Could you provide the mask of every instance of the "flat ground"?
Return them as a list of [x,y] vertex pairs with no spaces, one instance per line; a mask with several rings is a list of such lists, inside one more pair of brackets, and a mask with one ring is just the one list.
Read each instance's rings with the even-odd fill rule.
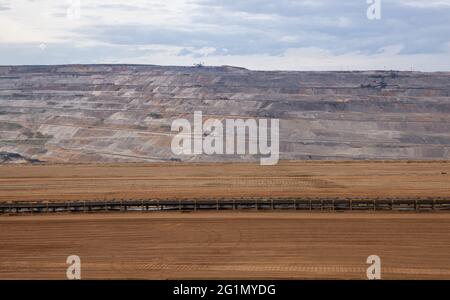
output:
[[65,279],[67,256],[75,254],[80,256],[82,265],[82,278],[121,278],[178,279],[183,278],[212,279],[268,279],[281,278],[286,279],[319,278],[365,279],[367,266],[366,260],[369,255],[380,255],[382,262],[382,279],[450,279],[450,214],[420,214],[396,213],[392,214],[348,213],[307,214],[303,213],[234,213],[212,212],[208,213],[144,213],[55,215],[0,217],[0,279],[22,278],[33,279],[42,278]]
[[[65,279],[66,257],[75,254],[82,258],[82,278],[148,278],[152,279],[179,278],[193,279],[198,278],[232,279],[313,278],[365,279],[367,265],[366,260],[369,255],[379,255],[382,260],[382,276],[386,279],[418,278],[423,279],[450,279],[450,214],[428,213],[353,213],[235,212],[207,212],[201,213],[159,213],[67,214],[0,216],[0,278],[40,278]],[[253,164],[136,164],[110,165],[0,165],[0,201],[21,200],[68,200],[209,197],[325,196],[402,197],[450,196],[450,163],[446,162],[284,162],[276,166],[264,167]]]
[[450,162],[284,162],[274,166],[262,166],[248,163],[232,164],[218,163],[188,164],[184,163],[92,165],[6,165],[0,166],[0,201],[21,200],[93,200],[104,199],[179,198],[247,197],[330,196],[394,197],[435,196],[450,196]]

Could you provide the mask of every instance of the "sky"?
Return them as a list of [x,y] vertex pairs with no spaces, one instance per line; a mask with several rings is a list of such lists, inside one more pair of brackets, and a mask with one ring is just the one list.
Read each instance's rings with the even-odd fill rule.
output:
[[[190,66],[197,63],[208,65],[231,65],[256,70],[379,70],[450,71],[450,0],[219,0],[0,0],[0,65],[83,64],[97,64],[102,63],[176,65]],[[379,1],[380,6],[374,6],[373,1]],[[373,19],[376,12],[380,18]]]

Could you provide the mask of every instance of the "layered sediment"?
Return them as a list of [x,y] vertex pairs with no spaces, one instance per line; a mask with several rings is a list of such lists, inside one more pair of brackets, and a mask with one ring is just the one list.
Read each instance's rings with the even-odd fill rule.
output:
[[5,163],[19,157],[24,162],[36,161],[81,163],[100,162],[190,161],[235,161],[258,159],[251,155],[217,155],[175,156],[171,150],[170,143],[176,132],[171,132],[172,120],[180,118],[192,119],[194,111],[202,111],[204,118],[256,118],[280,118],[280,159],[296,159],[305,160],[320,159],[381,160],[385,159],[426,160],[450,159],[450,73],[433,73],[382,71],[352,72],[304,72],[254,71],[233,67],[172,67],[133,65],[68,65],[64,66],[0,66],[0,151],[6,155]]

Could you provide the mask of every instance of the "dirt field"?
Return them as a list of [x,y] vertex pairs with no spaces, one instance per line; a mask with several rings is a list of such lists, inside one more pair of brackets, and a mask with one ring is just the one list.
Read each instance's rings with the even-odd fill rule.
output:
[[315,196],[357,196],[370,197],[385,196],[389,197],[424,196],[450,196],[450,162],[283,162],[278,165],[269,167],[256,164],[183,164],[179,163],[167,164],[78,165],[0,165],[0,201],[19,200],[73,200],[175,198],[252,197]]
[[[366,279],[366,260],[369,255],[379,255],[382,260],[382,275],[384,279],[450,279],[450,214],[432,213],[351,213],[248,212],[147,213],[134,213],[60,214],[9,216],[0,214],[0,279],[65,279],[67,256],[75,254],[82,258],[82,278],[217,279],[294,279],[317,278]],[[450,162],[284,162],[276,166],[264,167],[254,164],[133,164],[109,165],[0,165],[0,201],[127,199],[154,198],[279,197],[287,196],[312,197],[328,196],[395,197],[450,197]]]
[[330,278],[353,279],[366,279],[367,257],[374,254],[382,258],[382,279],[450,279],[450,214],[331,214],[264,213],[126,213],[122,214],[62,215],[40,216],[0,217],[0,279],[23,278],[29,279],[44,278],[65,279],[67,256],[75,254],[80,256],[82,265],[81,278],[124,278],[177,279],[184,278],[217,279]]

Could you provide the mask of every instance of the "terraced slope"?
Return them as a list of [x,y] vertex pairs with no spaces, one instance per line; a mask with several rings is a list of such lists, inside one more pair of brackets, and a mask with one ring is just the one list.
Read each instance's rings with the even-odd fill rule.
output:
[[20,157],[24,161],[67,162],[103,162],[189,160],[254,160],[253,156],[195,156],[174,157],[169,146],[174,133],[170,131],[172,120],[178,118],[192,119],[194,110],[202,110],[205,119],[209,117],[224,118],[280,118],[280,159],[450,159],[450,73],[382,72],[258,72],[232,67],[175,67],[120,65],[74,65],[70,66],[32,66],[0,67],[0,151],[7,157]]

